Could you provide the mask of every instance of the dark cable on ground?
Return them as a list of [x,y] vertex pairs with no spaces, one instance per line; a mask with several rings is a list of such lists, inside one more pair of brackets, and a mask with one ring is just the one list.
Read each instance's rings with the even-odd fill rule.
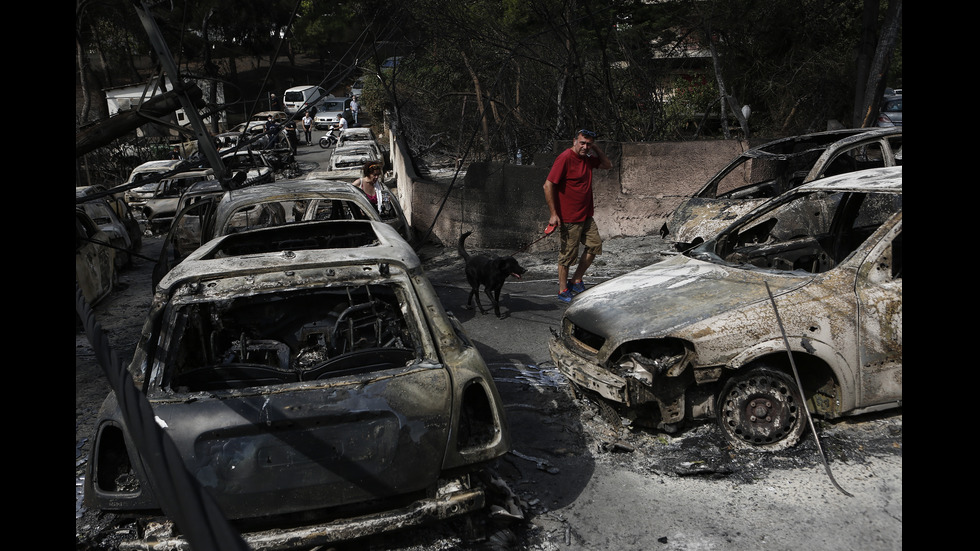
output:
[[[787,352],[792,369],[801,397],[805,397],[803,388],[784,327],[768,282],[764,282],[766,287]],[[834,486],[841,492],[849,497],[854,497],[853,495],[842,488],[838,483],[834,477],[820,443],[819,438],[804,398],[803,403],[803,407],[821,459],[828,475]]]

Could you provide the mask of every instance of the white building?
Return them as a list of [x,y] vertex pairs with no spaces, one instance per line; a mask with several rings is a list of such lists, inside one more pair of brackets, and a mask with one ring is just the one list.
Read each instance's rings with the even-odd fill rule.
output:
[[[153,96],[162,94],[174,88],[169,79],[165,79],[165,86],[162,90],[157,85],[157,77],[152,77],[149,82],[116,87],[104,89],[109,115],[111,117],[122,111],[134,109]],[[172,114],[162,119],[174,125],[188,126],[190,122],[183,109],[179,109]],[[137,136],[157,136],[161,135],[159,131],[162,127],[158,125],[144,125],[137,129]],[[206,79],[195,79],[195,83],[202,90],[205,101],[210,101],[211,88],[214,82]],[[224,104],[224,91],[222,82],[217,82],[215,93],[214,104]],[[225,112],[221,111],[218,116],[220,128],[227,129],[227,120]],[[208,117],[203,119],[206,126],[210,127],[213,117]],[[177,132],[171,129],[170,134],[176,136]]]

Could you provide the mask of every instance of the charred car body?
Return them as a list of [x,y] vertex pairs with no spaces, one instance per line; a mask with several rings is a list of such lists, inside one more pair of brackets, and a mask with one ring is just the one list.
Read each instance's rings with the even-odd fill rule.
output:
[[337,148],[339,149],[355,145],[366,145],[371,148],[375,155],[387,165],[387,156],[384,150],[378,142],[373,132],[370,128],[362,127],[354,127],[342,131],[338,139]]
[[116,284],[118,277],[116,258],[117,252],[113,247],[108,246],[110,238],[91,218],[82,206],[76,206],[76,216],[75,220],[76,236],[75,253],[76,281],[85,299],[90,306],[97,304],[111,293]]
[[[154,160],[142,164],[133,169],[129,177],[122,187],[127,188],[124,193],[124,201],[135,211],[141,213],[147,199],[152,197],[156,192],[160,176],[175,171],[183,162],[179,160]],[[148,180],[148,182],[137,187],[129,188],[130,185],[135,183],[139,180]]]
[[275,175],[274,168],[263,152],[252,149],[246,149],[226,153],[222,155],[222,162],[235,183],[237,188],[268,183],[275,181]]
[[359,177],[359,173],[364,166],[370,163],[379,163],[383,161],[380,152],[375,144],[355,142],[344,146],[338,145],[331,156],[328,170],[333,171],[357,171]]
[[[636,419],[650,420],[664,430],[675,430],[687,419],[715,418],[734,446],[770,450],[782,449],[796,443],[806,427],[804,404],[814,413],[829,419],[902,405],[902,251],[901,166],[850,173],[806,184],[759,208],[693,250],[605,282],[577,296],[566,312],[559,332],[549,343],[557,367],[579,388],[595,394]],[[802,396],[794,379],[784,334],[803,383]],[[781,331],[769,288],[786,330]]]
[[152,196],[146,199],[141,210],[143,216],[146,220],[150,230],[154,232],[167,231],[177,211],[181,196],[187,189],[201,182],[215,181],[214,172],[212,168],[205,168],[178,173],[170,177],[162,179],[158,182]]
[[714,176],[697,192],[678,206],[661,228],[661,236],[682,251],[700,243],[729,225],[737,218],[763,203],[799,185],[828,176],[866,169],[901,165],[902,128],[887,129],[847,129],[815,133],[775,140],[742,153]]
[[133,256],[140,251],[142,244],[142,233],[139,222],[133,215],[128,205],[123,200],[112,195],[102,195],[107,191],[105,187],[100,185],[76,187],[76,201],[83,201],[79,205],[108,237],[109,243],[115,250],[115,259],[117,271],[131,264]]
[[[233,234],[209,242],[172,270],[158,286],[138,347],[129,369],[193,475],[212,494],[226,517],[234,521],[253,550],[301,539],[306,546],[351,537],[350,526],[358,526],[357,537],[481,509],[487,501],[475,475],[483,465],[507,452],[510,444],[500,397],[485,363],[456,320],[444,311],[414,252],[389,225],[370,221],[336,221],[282,226]],[[152,513],[158,506],[139,454],[127,432],[115,396],[109,394],[100,413],[85,482],[86,505],[103,510]],[[141,543],[180,549],[179,534]]]
[[[402,237],[411,242],[413,232],[397,203],[390,204],[379,213],[371,204],[362,190],[346,182],[329,180],[282,180],[270,184],[227,191],[201,188],[200,193],[184,196],[185,207],[177,215],[162,249],[154,277],[154,284],[174,265],[202,244],[214,238],[233,233],[292,223],[328,220],[368,220],[383,221],[396,229]],[[394,200],[385,188],[388,200]]]

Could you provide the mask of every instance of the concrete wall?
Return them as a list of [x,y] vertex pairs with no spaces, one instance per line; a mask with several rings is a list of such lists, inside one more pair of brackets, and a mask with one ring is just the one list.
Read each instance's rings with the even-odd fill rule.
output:
[[[536,157],[536,165],[518,165],[495,162],[470,164],[462,180],[455,183],[425,180],[416,175],[403,143],[392,131],[389,137],[399,199],[416,232],[423,236],[432,225],[431,238],[445,245],[454,245],[462,231],[474,231],[467,241],[468,247],[522,250],[543,234],[549,215],[543,192],[543,185],[554,158],[572,142],[555,142],[555,154]],[[663,223],[682,198],[695,192],[712,176],[743,150],[759,144],[735,140],[633,143],[598,142],[613,162],[613,169],[594,171],[595,216],[603,238],[644,235],[658,232]],[[557,250],[557,239],[550,237],[534,244],[529,251]]]

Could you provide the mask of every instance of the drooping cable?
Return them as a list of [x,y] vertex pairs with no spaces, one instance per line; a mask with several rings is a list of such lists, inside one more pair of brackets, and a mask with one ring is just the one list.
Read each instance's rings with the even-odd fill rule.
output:
[[[789,342],[773,295],[768,282],[764,282],[784,343],[801,398],[804,396],[803,386],[798,372]],[[803,406],[808,423],[815,440],[819,454],[829,478],[834,486],[841,492],[849,497],[853,497],[853,495],[842,488],[838,483],[833,475],[823,450],[809,410],[804,399]]]

